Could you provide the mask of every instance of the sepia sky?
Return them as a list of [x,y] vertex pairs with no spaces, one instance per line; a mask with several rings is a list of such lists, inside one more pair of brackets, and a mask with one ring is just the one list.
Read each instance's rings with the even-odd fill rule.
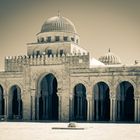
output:
[[109,47],[112,52],[119,56],[123,63],[129,64],[133,64],[135,60],[140,60],[140,0],[0,0],[0,70],[2,70],[4,66],[4,57],[7,56],[23,55],[26,54],[26,43],[30,43],[36,41],[36,35],[40,30],[42,25],[47,18],[57,15],[58,10],[60,11],[61,15],[68,18],[75,24],[77,32],[79,33],[80,37],[81,46],[89,51],[93,57],[98,58],[108,52]]

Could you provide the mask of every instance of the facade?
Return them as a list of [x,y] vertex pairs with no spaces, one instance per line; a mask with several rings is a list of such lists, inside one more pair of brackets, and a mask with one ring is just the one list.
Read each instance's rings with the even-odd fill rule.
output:
[[140,66],[137,62],[133,65],[129,66],[122,64],[120,58],[111,52],[109,52],[97,60],[95,58],[91,58],[89,52],[81,47],[80,46],[80,38],[76,31],[74,24],[68,19],[60,15],[50,18],[42,25],[41,30],[37,35],[37,41],[34,43],[27,43],[27,55],[23,56],[5,57],[5,70],[0,73],[0,116],[1,120],[18,120],[31,121],[38,120],[53,121],[96,121],[119,122],[123,121],[132,122],[140,122]]

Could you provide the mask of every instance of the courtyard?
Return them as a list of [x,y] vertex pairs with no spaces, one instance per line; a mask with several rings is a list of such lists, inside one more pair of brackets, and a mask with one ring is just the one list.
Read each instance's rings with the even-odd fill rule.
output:
[[0,122],[0,140],[139,140],[140,138],[140,124],[131,124],[103,123],[76,123],[77,128],[85,128],[82,130],[78,130],[60,129],[51,129],[55,127],[64,128],[68,127],[68,123],[60,123],[45,122],[47,123],[39,122]]

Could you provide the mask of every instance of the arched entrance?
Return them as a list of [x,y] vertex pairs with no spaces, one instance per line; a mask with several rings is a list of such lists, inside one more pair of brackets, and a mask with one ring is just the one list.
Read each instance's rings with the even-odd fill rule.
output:
[[124,81],[120,83],[117,88],[117,120],[120,121],[134,121],[134,90],[133,86],[130,82],[126,81]]
[[39,119],[42,120],[58,120],[58,104],[59,106],[58,102],[57,89],[57,80],[53,74],[49,74],[45,76],[41,81],[39,87],[40,85],[40,91],[39,95],[40,93],[39,100]]
[[4,97],[3,93],[3,89],[1,85],[0,86],[0,118],[3,117],[4,113],[4,98],[3,95]]
[[86,93],[86,89],[84,85],[82,84],[77,84],[74,89],[74,119],[77,120],[87,120],[87,106]]
[[94,120],[97,121],[109,121],[110,119],[110,105],[109,92],[109,88],[107,84],[103,82],[101,82],[97,83],[94,87]]
[[15,85],[11,87],[9,97],[9,118],[12,119],[21,119],[22,117],[22,106],[21,93],[21,89],[16,85]]

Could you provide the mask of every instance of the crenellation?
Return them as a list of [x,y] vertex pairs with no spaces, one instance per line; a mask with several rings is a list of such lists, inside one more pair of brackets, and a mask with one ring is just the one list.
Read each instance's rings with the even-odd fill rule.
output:
[[65,63],[69,63],[70,65],[70,67],[88,67],[89,65],[89,55],[84,53],[79,55],[79,53],[75,54],[65,54],[67,55],[63,54],[62,56],[54,54],[55,55],[33,55],[27,56],[29,55],[25,56],[27,55],[21,56],[11,56],[5,57],[5,70],[8,71],[21,71],[23,70],[23,66],[26,65],[36,66],[41,65],[59,64]]

